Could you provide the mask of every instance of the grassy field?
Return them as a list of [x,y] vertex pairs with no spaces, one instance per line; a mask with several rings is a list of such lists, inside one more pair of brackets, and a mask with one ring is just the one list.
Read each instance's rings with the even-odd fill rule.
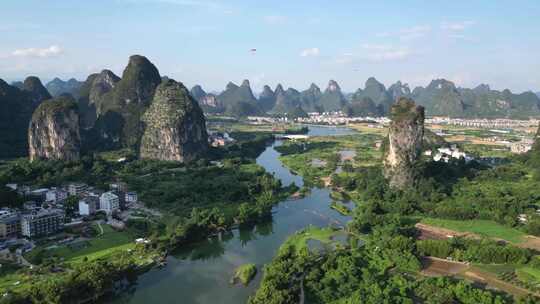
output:
[[77,244],[63,245],[56,248],[46,249],[47,245],[39,247],[28,253],[26,256],[29,260],[33,260],[33,256],[43,250],[45,256],[61,258],[68,263],[73,263],[82,262],[86,257],[89,261],[105,257],[116,251],[123,250],[127,250],[132,248],[136,245],[133,240],[133,236],[127,232],[116,231],[108,225],[102,224],[103,234],[89,240]]
[[517,244],[524,242],[524,237],[526,234],[516,229],[504,226],[493,221],[487,220],[468,220],[464,221],[429,218],[422,218],[421,223],[433,226],[440,227],[461,232],[469,232],[491,238],[503,239],[512,243]]
[[0,291],[14,290],[15,291],[22,289],[25,285],[26,278],[19,269],[21,268],[9,262],[4,261],[0,261],[0,263],[2,266],[0,269]]

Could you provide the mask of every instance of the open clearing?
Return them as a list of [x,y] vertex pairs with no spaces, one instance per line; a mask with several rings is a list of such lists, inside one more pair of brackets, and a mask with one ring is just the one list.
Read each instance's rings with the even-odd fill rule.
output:
[[516,229],[504,226],[493,221],[487,220],[463,220],[465,221],[428,218],[423,218],[420,223],[430,226],[443,228],[454,232],[457,236],[460,232],[466,236],[474,237],[474,235],[483,236],[494,239],[507,241],[514,244],[523,244],[527,239],[525,238],[526,234]]

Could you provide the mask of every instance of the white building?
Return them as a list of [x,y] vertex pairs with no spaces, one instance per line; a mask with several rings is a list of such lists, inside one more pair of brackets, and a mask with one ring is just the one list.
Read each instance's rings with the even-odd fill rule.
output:
[[119,209],[120,205],[119,198],[116,194],[110,191],[103,193],[100,197],[100,210],[103,210],[107,212],[107,213],[111,213],[115,210]]
[[125,195],[125,201],[128,203],[136,203],[138,202],[138,198],[137,193],[133,192],[127,192]]
[[67,192],[60,189],[54,188],[53,188],[47,192],[46,195],[46,201],[49,202],[55,202],[62,201],[67,198],[68,194]]
[[91,215],[95,213],[97,209],[99,201],[99,197],[90,196],[88,196],[79,201],[79,214],[82,216],[86,216]]

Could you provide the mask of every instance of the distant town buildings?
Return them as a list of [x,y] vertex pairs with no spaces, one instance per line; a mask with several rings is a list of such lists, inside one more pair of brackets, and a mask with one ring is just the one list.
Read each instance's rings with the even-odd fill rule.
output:
[[[77,205],[79,216],[93,216],[97,211],[102,210],[109,214],[121,208],[126,201],[132,203],[138,202],[138,196],[136,192],[127,192],[127,185],[123,183],[115,183],[110,185],[112,191],[105,192],[82,183],[71,183],[64,188],[59,187],[32,189],[28,186],[11,183],[5,185],[27,199],[20,209],[10,209],[6,208],[0,209],[0,239],[16,238],[22,236],[30,238],[39,237],[56,233],[60,231],[66,226],[83,223],[79,219],[70,223],[65,223],[64,200],[70,195],[80,197]],[[120,221],[116,226],[120,227],[124,224]]]
[[337,125],[345,125],[350,123],[369,122],[379,124],[388,124],[390,121],[390,119],[385,117],[372,117],[368,116],[364,117],[347,117],[343,112],[339,111],[337,112],[326,112],[322,113],[314,112],[308,113],[308,117],[301,117],[294,119],[290,119],[286,117],[269,117],[249,116],[248,119],[251,122],[256,124],[269,123],[281,123],[294,122],[308,124]]
[[425,124],[449,125],[460,126],[464,127],[485,128],[491,129],[494,128],[502,128],[507,129],[519,127],[537,127],[540,121],[536,119],[525,120],[503,119],[467,119],[461,118],[439,117],[433,117],[425,120]]
[[209,131],[209,135],[208,139],[211,146],[216,147],[224,146],[231,143],[233,143],[236,141],[226,132],[222,132],[224,133]]
[[54,188],[52,188],[46,192],[46,201],[49,202],[54,202],[54,203],[62,201],[66,199],[68,195],[69,194],[65,191],[60,189]]
[[81,183],[72,183],[68,185],[68,189],[69,195],[74,196],[80,195],[88,189],[88,185]]
[[532,145],[534,144],[534,139],[524,138],[519,142],[510,144],[510,148],[511,152],[517,154],[521,154],[526,153],[532,149]]
[[82,216],[89,216],[94,214],[97,210],[99,206],[100,202],[99,198],[96,196],[87,196],[85,197],[79,201],[79,206],[78,204],[79,210],[79,214]]
[[19,214],[15,211],[8,209],[0,209],[0,239],[3,239],[17,236],[20,231],[20,218]]
[[137,193],[133,192],[127,192],[125,195],[125,201],[128,203],[136,203],[138,202],[138,198]]
[[21,233],[23,236],[30,237],[42,236],[51,234],[56,233],[63,228],[64,218],[64,211],[57,209],[39,209],[26,214],[22,214],[20,223],[21,227]]
[[435,151],[429,150],[424,151],[424,155],[431,157],[435,161],[440,161],[449,162],[451,158],[452,159],[463,159],[467,162],[468,162],[474,159],[473,158],[469,156],[464,152],[460,151],[456,146],[451,146],[453,147],[445,147],[439,148]]
[[111,191],[103,193],[100,197],[100,210],[103,210],[109,214],[116,210],[120,209],[120,200],[118,196]]

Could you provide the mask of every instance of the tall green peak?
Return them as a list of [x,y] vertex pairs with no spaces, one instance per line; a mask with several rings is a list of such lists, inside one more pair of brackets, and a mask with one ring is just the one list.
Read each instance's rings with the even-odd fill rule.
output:
[[151,105],[142,118],[145,130],[141,141],[140,154],[142,158],[174,161],[189,162],[194,160],[204,155],[208,149],[208,135],[207,135],[205,118],[202,110],[195,99],[191,96],[187,88],[181,83],[171,80],[162,83],[157,87],[156,92]]

